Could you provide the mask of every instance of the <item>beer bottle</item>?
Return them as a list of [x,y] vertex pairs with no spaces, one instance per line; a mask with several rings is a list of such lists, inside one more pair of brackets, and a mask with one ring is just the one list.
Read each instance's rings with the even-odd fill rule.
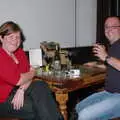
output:
[[56,44],[55,50],[54,61],[54,69],[57,70],[61,70],[61,65],[60,52],[60,48],[59,44]]

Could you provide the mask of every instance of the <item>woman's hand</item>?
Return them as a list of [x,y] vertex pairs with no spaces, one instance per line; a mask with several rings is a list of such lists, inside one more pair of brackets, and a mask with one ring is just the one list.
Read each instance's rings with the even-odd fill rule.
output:
[[108,57],[108,54],[107,53],[104,45],[95,44],[93,47],[93,51],[94,55],[98,57],[100,60],[105,61],[107,55]]
[[11,102],[13,104],[13,108],[16,110],[19,110],[22,106],[23,108],[24,100],[24,90],[19,88],[16,92],[16,93],[13,98]]

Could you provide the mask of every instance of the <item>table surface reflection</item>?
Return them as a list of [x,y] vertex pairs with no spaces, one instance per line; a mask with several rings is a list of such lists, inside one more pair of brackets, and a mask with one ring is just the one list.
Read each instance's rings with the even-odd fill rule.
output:
[[106,70],[101,68],[94,67],[82,66],[77,66],[77,69],[80,69],[80,76],[75,77],[65,76],[67,77],[61,76],[57,77],[53,74],[42,74],[42,73],[37,75],[35,78],[38,79],[42,80],[48,83],[52,91],[55,92],[56,100],[59,104],[59,106],[60,110],[64,117],[64,120],[68,120],[67,113],[67,106],[66,104],[69,99],[68,94],[69,92],[73,91],[90,86],[97,84],[100,84],[104,82],[104,79],[106,74]]
[[57,89],[58,90],[63,90],[67,89],[67,91],[71,91],[72,90],[73,92],[73,89],[76,90],[83,87],[90,85],[93,83],[98,82],[96,83],[103,82],[102,77],[104,80],[105,74],[105,69],[94,67],[82,66],[78,66],[77,69],[80,69],[80,75],[78,76],[62,76],[62,75],[58,77],[59,76],[54,76],[56,75],[49,73],[51,74],[47,73],[41,73],[36,76],[36,78],[41,79],[46,82],[51,86],[52,86],[53,91]]

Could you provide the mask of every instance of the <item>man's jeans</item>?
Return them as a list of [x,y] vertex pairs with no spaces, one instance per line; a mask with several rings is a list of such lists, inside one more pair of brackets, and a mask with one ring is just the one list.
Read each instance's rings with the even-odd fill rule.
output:
[[76,106],[76,111],[78,114],[78,120],[106,120],[114,118],[120,117],[120,93],[110,93],[106,91],[102,91],[102,92],[95,93],[85,99],[81,101]]

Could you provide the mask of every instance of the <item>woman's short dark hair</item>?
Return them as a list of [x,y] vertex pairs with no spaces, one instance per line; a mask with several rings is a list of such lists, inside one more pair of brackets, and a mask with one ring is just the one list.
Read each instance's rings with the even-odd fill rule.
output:
[[13,22],[14,21],[8,21],[4,23],[0,26],[0,35],[3,39],[4,37],[5,36],[11,34],[15,32],[20,32],[22,42],[23,41],[25,40],[25,36],[23,34],[22,30],[18,24]]

